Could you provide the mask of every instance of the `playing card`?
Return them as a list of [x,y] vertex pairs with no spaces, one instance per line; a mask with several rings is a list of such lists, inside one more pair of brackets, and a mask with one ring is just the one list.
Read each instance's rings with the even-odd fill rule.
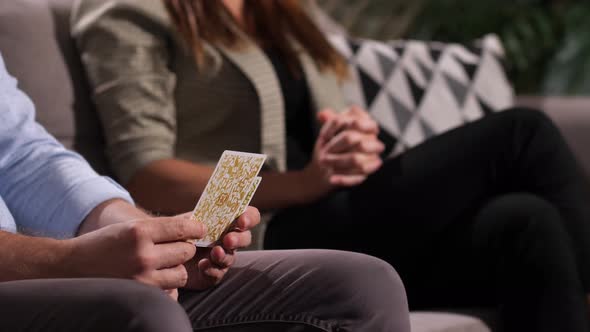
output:
[[213,245],[219,238],[236,217],[245,207],[242,206],[251,191],[252,187],[253,181],[259,172],[266,159],[266,155],[231,151],[225,151],[222,155],[213,173],[192,214],[192,218],[204,223],[207,227],[208,231],[207,236],[194,242],[197,246],[204,247]]
[[234,219],[236,219],[245,212],[253,197],[262,179],[261,177],[257,176],[252,181],[252,185],[251,183],[250,189],[244,199]]

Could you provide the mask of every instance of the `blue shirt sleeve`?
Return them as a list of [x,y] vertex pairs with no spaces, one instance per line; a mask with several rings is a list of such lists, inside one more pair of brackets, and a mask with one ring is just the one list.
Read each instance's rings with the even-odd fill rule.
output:
[[5,202],[16,222],[19,232],[30,234],[62,238],[73,237],[84,218],[99,204],[110,199],[119,198],[132,202],[130,195],[111,179],[99,176],[81,156],[66,149],[49,134],[35,120],[35,111],[31,100],[17,88],[16,80],[8,74],[0,55],[0,196]]

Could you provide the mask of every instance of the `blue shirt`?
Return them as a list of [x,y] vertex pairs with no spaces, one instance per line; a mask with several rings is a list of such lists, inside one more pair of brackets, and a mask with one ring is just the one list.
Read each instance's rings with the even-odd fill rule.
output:
[[83,219],[99,204],[110,199],[119,198],[132,202],[131,198],[127,192],[112,180],[98,175],[81,156],[66,149],[49,134],[35,120],[35,110],[31,100],[17,88],[17,82],[7,71],[0,54],[0,229],[5,231],[60,238],[74,237]]

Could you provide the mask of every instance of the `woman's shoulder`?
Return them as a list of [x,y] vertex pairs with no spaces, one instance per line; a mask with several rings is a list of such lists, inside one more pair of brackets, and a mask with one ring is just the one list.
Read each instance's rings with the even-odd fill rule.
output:
[[[163,0],[76,0],[72,13],[71,21],[73,34],[80,33],[103,20],[126,22],[134,21],[157,25],[165,29],[172,29],[172,23],[169,15]],[[108,23],[113,25],[113,22]]]

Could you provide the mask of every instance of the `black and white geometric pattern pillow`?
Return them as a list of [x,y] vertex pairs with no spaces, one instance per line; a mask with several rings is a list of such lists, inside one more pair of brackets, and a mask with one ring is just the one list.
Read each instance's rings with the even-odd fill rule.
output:
[[342,87],[348,103],[361,106],[368,110],[381,126],[383,138],[390,143],[389,156],[394,156],[418,144],[431,137],[480,118],[487,114],[513,106],[514,92],[502,65],[503,49],[499,40],[495,35],[487,35],[479,41],[476,48],[458,44],[415,41],[402,41],[382,42],[371,40],[356,40],[340,35],[334,35],[329,37],[333,45],[349,60],[351,77]]

